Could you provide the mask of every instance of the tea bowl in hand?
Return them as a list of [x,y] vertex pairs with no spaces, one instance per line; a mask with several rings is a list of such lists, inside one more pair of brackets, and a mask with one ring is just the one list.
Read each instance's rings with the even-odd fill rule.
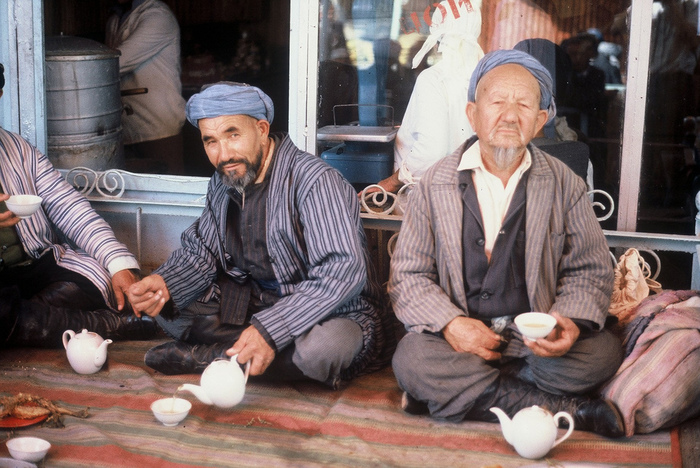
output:
[[5,203],[9,211],[13,212],[18,218],[28,218],[38,210],[41,206],[42,198],[35,195],[28,195],[24,194],[22,195],[13,195],[5,201]]
[[546,337],[552,330],[556,324],[556,318],[553,316],[545,313],[537,312],[528,312],[515,317],[514,321],[523,338],[534,341],[540,338]]
[[43,439],[35,437],[17,437],[7,441],[6,444],[11,456],[15,459],[34,463],[43,459],[46,455],[51,446],[49,442]]
[[175,426],[180,422],[185,419],[192,405],[188,400],[169,397],[157,400],[151,404],[151,409],[156,419],[166,426]]

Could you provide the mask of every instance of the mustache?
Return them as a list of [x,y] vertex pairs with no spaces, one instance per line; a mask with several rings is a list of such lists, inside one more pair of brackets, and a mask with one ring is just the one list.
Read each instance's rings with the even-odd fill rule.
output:
[[516,123],[505,123],[498,125],[493,131],[494,134],[500,130],[502,129],[511,130],[517,131],[520,136],[522,136],[522,132],[519,125]]
[[218,172],[223,172],[226,165],[233,164],[242,164],[246,166],[246,167],[250,167],[250,162],[242,158],[233,158],[228,160],[220,162],[217,166],[216,168]]

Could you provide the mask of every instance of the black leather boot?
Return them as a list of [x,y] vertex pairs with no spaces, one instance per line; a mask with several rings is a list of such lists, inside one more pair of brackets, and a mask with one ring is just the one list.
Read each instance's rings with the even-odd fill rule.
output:
[[194,373],[202,373],[205,368],[213,361],[217,358],[227,358],[225,351],[230,348],[232,344],[223,343],[209,344],[191,344],[181,341],[170,341],[154,347],[148,350],[145,355],[144,360],[145,364],[153,369],[166,375],[170,375]]
[[200,315],[195,317],[185,341],[192,344],[205,344],[228,343],[230,348],[239,339],[241,334],[249,325],[236,326],[229,324],[221,323],[219,314],[213,314],[211,315]]
[[507,376],[501,376],[484,391],[475,402],[474,406],[466,416],[466,419],[496,422],[498,418],[488,409],[492,407],[498,407],[512,417],[521,409],[535,405],[545,408],[554,413],[565,411],[573,417],[575,429],[590,431],[611,438],[617,438],[625,435],[623,419],[619,411],[612,402],[604,399],[558,395],[545,392],[530,384]]
[[119,313],[109,309],[89,310],[83,310],[60,307],[55,307],[29,300],[14,300],[12,313],[16,318],[12,331],[6,340],[7,346],[22,347],[58,348],[62,347],[62,337],[65,330],[71,330],[78,332],[84,329],[99,334],[103,339],[122,340],[145,340],[153,338],[158,330],[158,326],[152,318],[146,316],[139,318],[129,312]]

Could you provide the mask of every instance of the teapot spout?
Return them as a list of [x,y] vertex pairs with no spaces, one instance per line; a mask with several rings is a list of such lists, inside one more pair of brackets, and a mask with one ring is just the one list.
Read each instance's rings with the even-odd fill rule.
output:
[[178,387],[178,391],[187,391],[191,393],[204,404],[211,405],[214,403],[208,396],[202,387],[197,385],[189,384],[183,384]]
[[107,354],[107,346],[113,342],[110,338],[102,342],[95,352],[94,362],[95,366],[99,368],[106,362]]
[[493,407],[489,409],[498,417],[505,440],[510,444],[513,445],[512,438],[512,421],[507,415],[504,411],[497,407]]

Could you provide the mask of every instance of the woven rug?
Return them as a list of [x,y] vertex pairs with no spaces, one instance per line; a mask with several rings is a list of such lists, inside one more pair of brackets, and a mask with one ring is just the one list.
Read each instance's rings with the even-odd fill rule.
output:
[[[108,363],[95,375],[77,375],[69,366],[64,350],[0,350],[0,395],[7,396],[21,392],[35,394],[75,410],[90,407],[88,419],[63,416],[64,428],[44,428],[41,424],[19,429],[0,429],[0,439],[24,435],[41,437],[51,442],[52,447],[41,467],[173,467],[196,466],[227,467],[266,466],[319,467],[333,466],[444,467],[672,467],[679,454],[677,439],[668,431],[619,440],[609,440],[591,433],[575,431],[569,439],[553,449],[546,459],[533,461],[520,458],[503,438],[498,424],[471,422],[456,424],[439,422],[423,417],[406,415],[399,408],[400,393],[390,368],[358,379],[339,391],[332,391],[314,383],[278,384],[249,383],[243,403],[232,409],[224,410],[202,404],[192,394],[177,394],[193,402],[189,416],[176,427],[165,427],[156,421],[149,408],[154,400],[172,395],[181,383],[199,384],[199,375],[165,376],[155,373],[143,364],[144,351],[158,342],[115,342],[108,347]],[[3,442],[0,457],[10,456]]]

